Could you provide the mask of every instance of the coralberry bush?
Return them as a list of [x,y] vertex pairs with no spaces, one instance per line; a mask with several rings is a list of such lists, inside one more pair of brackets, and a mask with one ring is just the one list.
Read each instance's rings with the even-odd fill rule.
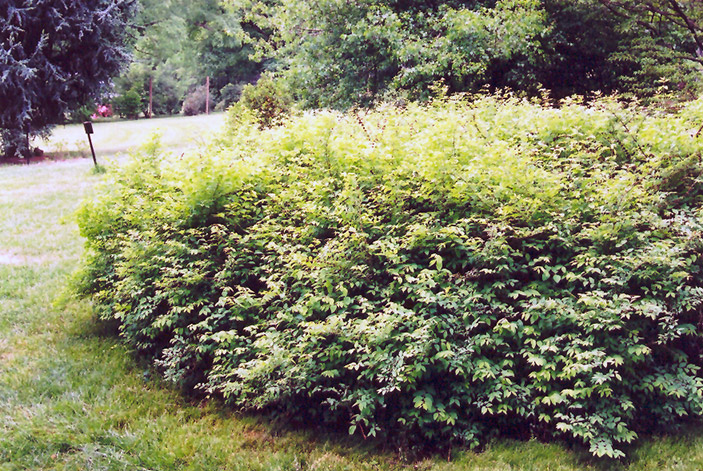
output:
[[702,348],[703,264],[703,138],[696,132],[703,118],[703,101],[693,102],[676,115],[659,115],[602,101],[588,107],[574,102],[555,109],[510,99],[472,97],[358,114],[310,113],[267,130],[237,114],[237,124],[211,148],[179,159],[163,157],[153,147],[113,174],[99,200],[84,203],[79,220],[88,250],[80,288],[95,299],[101,317],[117,321],[125,341],[154,360],[165,376],[180,385],[224,397],[233,407],[309,416],[365,436],[383,436],[407,443],[479,445],[498,433],[561,438],[585,444],[595,456],[622,457],[625,445],[656,426],[665,431],[703,412]]

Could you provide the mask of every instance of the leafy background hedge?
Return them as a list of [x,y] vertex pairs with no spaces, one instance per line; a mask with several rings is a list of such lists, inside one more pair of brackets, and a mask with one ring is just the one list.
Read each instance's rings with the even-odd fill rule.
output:
[[185,388],[224,397],[232,406],[321,421],[364,436],[383,437],[410,445],[459,443],[473,447],[498,434],[562,438],[586,445],[595,456],[620,457],[641,432],[670,429],[703,413],[701,366],[703,215],[702,139],[695,133],[703,120],[703,101],[693,102],[674,115],[651,114],[603,100],[589,106],[573,102],[556,109],[508,98],[468,97],[364,113],[315,112],[298,116],[279,126],[261,130],[245,112],[232,113],[228,130],[212,147],[179,158],[162,156],[155,142],[111,174],[99,199],[85,202],[78,216],[89,251],[78,282],[81,293],[94,297],[100,317],[117,322],[126,342],[153,360],[165,377]]

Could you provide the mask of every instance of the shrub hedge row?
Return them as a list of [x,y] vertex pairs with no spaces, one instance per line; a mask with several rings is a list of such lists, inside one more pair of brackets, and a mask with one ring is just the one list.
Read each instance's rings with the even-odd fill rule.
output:
[[703,101],[694,102],[672,116],[624,108],[604,100],[588,106],[573,102],[556,109],[506,98],[470,97],[363,113],[316,112],[299,116],[280,126],[262,131],[244,114],[230,116],[229,130],[210,147],[179,158],[163,157],[155,143],[111,175],[99,198],[84,203],[78,217],[88,251],[79,284],[82,293],[94,297],[101,318],[117,321],[125,341],[151,358],[167,378],[186,388],[224,397],[232,406],[314,418],[365,436],[384,437],[406,443],[479,445],[498,433],[561,438],[586,445],[595,456],[620,457],[638,434],[656,428],[668,430],[703,413],[702,347],[703,269],[703,138],[696,132],[703,119]]

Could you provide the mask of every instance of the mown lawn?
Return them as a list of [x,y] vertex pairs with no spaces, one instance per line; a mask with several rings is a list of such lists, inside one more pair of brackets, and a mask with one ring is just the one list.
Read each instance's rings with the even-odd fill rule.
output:
[[[110,122],[100,121],[93,123],[94,132],[92,139],[98,158],[125,152],[144,143],[154,133],[160,133],[162,145],[178,152],[205,142],[208,135],[219,130],[224,120],[224,113],[215,113],[208,115],[202,115],[187,117],[167,117],[126,121],[116,121]],[[64,126],[59,126],[54,129],[50,138],[45,141],[39,140],[33,144],[38,146],[51,155],[62,154],[90,156],[89,144],[82,124],[72,124]]]
[[[492,443],[480,454],[453,449],[451,455],[433,456],[420,460],[409,460],[406,454],[315,430],[291,431],[257,417],[243,417],[220,406],[216,401],[190,401],[160,382],[103,327],[93,320],[90,304],[69,300],[63,295],[68,277],[78,266],[83,246],[72,215],[81,200],[88,197],[101,176],[93,174],[91,160],[81,159],[63,162],[0,168],[0,470],[456,470],[501,470],[656,469],[689,470],[703,469],[703,429],[687,429],[677,436],[655,437],[641,442],[631,453],[632,461],[622,464],[586,462],[586,455],[557,444],[505,441]],[[97,131],[128,148],[122,123],[106,124]],[[188,144],[174,137],[166,145],[176,149]],[[169,125],[180,126],[178,119],[169,119]],[[143,134],[136,126],[130,135]]]

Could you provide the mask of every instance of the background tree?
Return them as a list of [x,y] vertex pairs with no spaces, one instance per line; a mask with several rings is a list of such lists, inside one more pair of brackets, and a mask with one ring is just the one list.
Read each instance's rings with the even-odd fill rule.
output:
[[125,44],[125,34],[135,9],[135,0],[36,0],[32,2],[21,0],[5,0],[0,3],[0,133],[4,156],[29,155],[29,138],[48,132],[51,125],[61,122],[67,114],[83,105],[91,98],[96,97],[129,58]]
[[615,60],[637,62],[640,66],[626,79],[629,83],[629,87],[640,94],[651,95],[660,91],[658,85],[663,85],[691,97],[701,90],[701,72],[703,64],[703,3],[699,0],[599,0],[600,4],[613,16],[620,20],[619,25],[620,34],[630,38],[629,42],[614,55]]
[[218,0],[202,0],[197,2],[185,2],[184,12],[189,46],[188,51],[189,55],[194,62],[194,72],[200,77],[208,75],[211,79],[211,90],[219,95],[219,91],[228,84],[254,82],[261,71],[261,64],[250,59],[253,49],[241,40],[243,29],[241,17],[225,7],[224,3]]
[[115,79],[115,102],[119,103],[129,91],[139,94],[141,106],[139,112],[148,112],[150,82],[153,95],[153,114],[169,114],[179,113],[183,97],[189,85],[191,64],[183,50],[186,44],[186,26],[182,17],[173,13],[178,5],[172,0],[138,0],[139,11],[135,19],[133,54],[133,59],[127,71]]
[[[149,89],[151,84],[154,114],[171,114],[179,112],[186,97],[204,83],[206,77],[210,76],[211,92],[216,100],[233,100],[231,91],[235,85],[242,85],[256,80],[261,70],[261,64],[249,58],[253,51],[250,45],[242,42],[242,27],[239,14],[223,6],[218,0],[205,0],[197,2],[182,0],[140,0],[140,11],[138,16],[137,37],[134,47],[134,60],[126,74],[115,81],[117,95],[122,95],[131,90],[139,90],[143,103],[148,104]],[[220,92],[229,85],[224,95]]]
[[700,60],[698,50],[701,3],[696,1],[654,0],[639,2],[600,0],[548,0],[392,1],[370,0],[351,2],[339,0],[235,0],[232,4],[247,20],[258,26],[259,38],[251,41],[261,55],[276,58],[280,76],[305,106],[342,108],[369,104],[390,94],[401,94],[411,99],[430,96],[433,83],[442,82],[450,92],[473,92],[485,87],[492,89],[510,89],[524,95],[541,95],[546,89],[556,99],[575,94],[586,95],[617,92],[647,97],[657,93],[662,83],[695,83],[690,74]]
[[390,91],[401,91],[411,98],[426,97],[430,84],[442,80],[453,92],[476,89],[493,81],[509,85],[516,82],[540,88],[532,78],[535,67],[541,60],[539,39],[549,30],[540,2],[535,0],[468,1],[380,1],[348,2],[340,0],[327,0],[262,2],[242,0],[235,4],[263,31],[272,31],[267,41],[257,43],[260,49],[275,56],[282,71],[301,101],[308,106],[348,107],[357,104],[367,105]]
[[597,90],[605,92],[611,92],[617,89],[618,78],[624,68],[610,62],[609,58],[619,47],[622,37],[616,32],[617,22],[600,5],[591,1],[571,0],[550,0],[541,2],[551,30],[541,38],[540,48],[548,58],[537,73],[539,83],[551,92],[552,96],[559,98],[573,94],[585,95]]

